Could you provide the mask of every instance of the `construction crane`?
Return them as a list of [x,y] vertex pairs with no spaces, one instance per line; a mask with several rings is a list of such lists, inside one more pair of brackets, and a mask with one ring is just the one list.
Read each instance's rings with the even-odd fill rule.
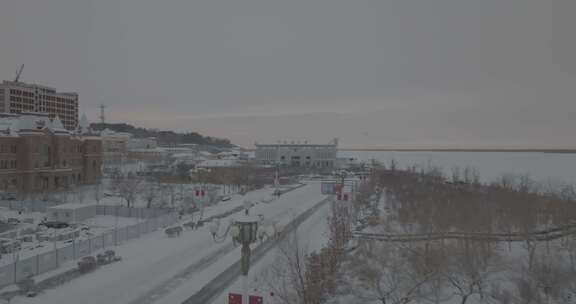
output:
[[16,71],[16,76],[14,82],[19,82],[20,77],[23,69],[24,68],[24,64],[22,64],[19,70]]

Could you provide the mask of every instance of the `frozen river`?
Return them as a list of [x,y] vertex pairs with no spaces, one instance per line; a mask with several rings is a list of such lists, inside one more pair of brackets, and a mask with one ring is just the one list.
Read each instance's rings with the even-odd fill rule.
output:
[[555,181],[576,184],[576,154],[549,153],[535,152],[450,152],[428,151],[339,151],[339,157],[355,157],[363,161],[377,160],[387,164],[393,159],[402,167],[409,165],[425,165],[430,164],[434,166],[442,167],[448,175],[454,167],[472,167],[478,170],[483,181],[493,180],[505,174],[528,175],[532,178],[541,182]]

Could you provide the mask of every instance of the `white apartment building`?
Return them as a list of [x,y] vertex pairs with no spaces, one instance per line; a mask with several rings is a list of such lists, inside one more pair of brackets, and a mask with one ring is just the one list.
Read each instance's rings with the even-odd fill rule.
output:
[[338,144],[338,139],[334,139],[330,144],[311,144],[306,141],[302,143],[293,141],[289,143],[285,141],[274,144],[255,144],[256,147],[255,156],[256,161],[262,164],[273,165],[282,165],[296,167],[331,168],[336,165]]
[[57,92],[55,88],[33,84],[29,84],[18,81],[3,81],[0,85],[0,112],[17,114],[31,112],[44,113],[48,113],[53,120],[58,115],[65,129],[70,130],[75,130],[78,124],[78,93]]

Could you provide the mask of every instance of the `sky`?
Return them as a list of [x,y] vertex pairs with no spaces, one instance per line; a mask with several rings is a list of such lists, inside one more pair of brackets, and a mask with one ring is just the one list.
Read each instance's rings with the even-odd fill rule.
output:
[[20,80],[56,87],[59,91],[78,91],[81,109],[91,120],[98,120],[99,104],[106,104],[107,122],[125,122],[145,127],[199,132],[203,134],[229,138],[236,144],[249,147],[256,141],[299,140],[326,143],[336,136],[343,147],[462,148],[574,148],[576,124],[576,41],[574,33],[576,4],[574,0],[292,0],[3,0],[0,4],[0,79],[13,79],[19,64],[26,64]]

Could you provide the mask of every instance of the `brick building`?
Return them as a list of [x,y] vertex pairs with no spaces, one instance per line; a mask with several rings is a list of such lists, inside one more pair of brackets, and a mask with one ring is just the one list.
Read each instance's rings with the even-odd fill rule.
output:
[[89,133],[89,128],[79,128],[74,133],[65,129],[59,117],[51,120],[48,114],[26,113],[21,115],[9,114],[0,114],[0,192],[25,193],[51,191],[69,188],[75,185],[95,183],[99,182],[101,175],[102,150],[100,138]]

